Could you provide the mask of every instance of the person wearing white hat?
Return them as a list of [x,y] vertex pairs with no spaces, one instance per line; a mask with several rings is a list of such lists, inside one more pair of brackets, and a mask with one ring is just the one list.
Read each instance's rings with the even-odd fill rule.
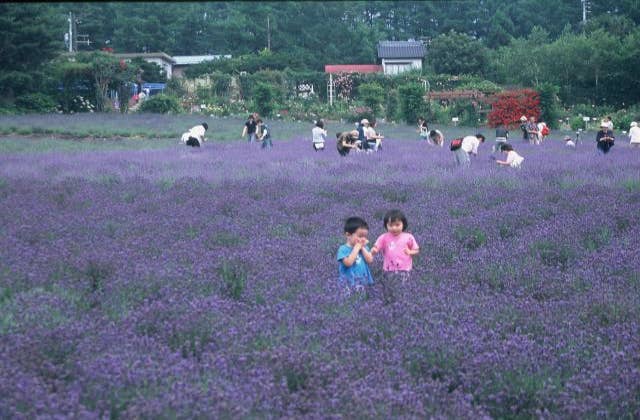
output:
[[359,145],[362,150],[367,150],[369,149],[369,145],[367,141],[367,138],[366,134],[368,130],[369,125],[369,121],[366,119],[362,119],[359,126],[358,127],[358,137]]
[[638,127],[638,123],[636,122],[632,122],[630,126],[629,134],[630,142],[631,146],[636,147],[640,147],[640,127]]
[[612,130],[608,128],[609,126],[607,122],[603,121],[600,126],[600,132],[599,130],[596,137],[597,147],[598,151],[604,154],[609,153],[610,149],[614,144],[615,138]]
[[529,138],[529,136],[527,128],[527,117],[523,115],[523,116],[520,117],[520,121],[521,123],[520,128],[523,133],[523,141],[527,142]]

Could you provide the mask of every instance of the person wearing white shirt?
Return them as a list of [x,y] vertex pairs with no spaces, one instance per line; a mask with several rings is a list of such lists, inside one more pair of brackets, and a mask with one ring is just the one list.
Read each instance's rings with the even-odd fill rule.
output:
[[566,136],[564,137],[565,143],[565,147],[575,149],[576,145],[572,138],[570,136]]
[[366,139],[369,144],[369,149],[373,148],[374,151],[378,151],[381,145],[382,140],[384,137],[380,135],[376,132],[377,121],[372,121],[369,126],[365,128],[365,133]]
[[202,143],[206,141],[205,137],[205,133],[208,129],[208,124],[205,122],[201,124],[193,127],[187,132],[182,135],[181,140],[184,143],[188,146],[196,147],[200,147]]
[[327,132],[324,128],[324,124],[323,120],[318,120],[315,126],[312,130],[312,136],[313,146],[315,151],[324,150],[325,143]]
[[638,127],[638,123],[636,122],[632,122],[630,126],[630,129],[628,134],[630,139],[630,142],[631,146],[636,147],[640,147],[640,127]]
[[444,138],[443,134],[440,130],[434,129],[429,132],[429,136],[430,144],[437,146],[443,147],[444,145]]
[[496,160],[496,164],[503,166],[508,166],[514,168],[519,168],[524,160],[525,159],[521,156],[514,150],[512,145],[506,143],[502,145],[501,152],[506,153],[506,160],[502,161],[503,160]]
[[462,166],[463,165],[470,165],[470,154],[477,156],[478,152],[478,148],[481,143],[485,141],[485,136],[481,134],[477,134],[474,136],[467,136],[462,139],[461,147],[454,151],[457,164]]
[[605,122],[608,129],[612,131],[613,131],[614,126],[613,125],[612,119],[610,116],[606,116],[604,119],[604,123]]

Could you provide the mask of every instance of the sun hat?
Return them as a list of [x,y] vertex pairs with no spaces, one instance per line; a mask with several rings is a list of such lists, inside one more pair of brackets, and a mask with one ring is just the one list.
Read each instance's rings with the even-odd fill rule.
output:
[[601,129],[603,127],[607,128],[605,127],[608,127],[608,123],[606,121],[602,121],[600,125]]
[[527,117],[523,115],[523,116],[520,117],[520,121],[527,121]]
[[635,122],[631,122],[630,127],[637,127],[638,125],[638,123],[634,121]]
[[362,119],[361,122],[361,124],[369,124],[369,121],[366,119]]
[[573,140],[572,139],[571,137],[567,135],[568,136],[564,136],[564,140],[567,141]]

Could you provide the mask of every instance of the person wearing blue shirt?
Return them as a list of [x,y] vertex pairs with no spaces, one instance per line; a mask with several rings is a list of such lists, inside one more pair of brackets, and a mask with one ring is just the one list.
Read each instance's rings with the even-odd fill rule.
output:
[[372,285],[374,282],[369,266],[373,261],[373,257],[368,246],[368,225],[364,220],[358,217],[351,217],[346,220],[344,230],[346,238],[346,243],[340,246],[338,250],[337,257],[339,264],[339,283],[349,288],[353,287],[358,288],[367,285]]

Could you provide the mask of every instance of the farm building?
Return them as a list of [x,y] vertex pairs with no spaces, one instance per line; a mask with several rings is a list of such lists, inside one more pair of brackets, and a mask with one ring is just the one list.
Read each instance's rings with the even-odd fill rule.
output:
[[385,75],[396,75],[408,71],[416,69],[422,69],[422,61],[425,55],[425,47],[421,42],[409,40],[410,41],[380,41],[377,48],[378,59],[380,60]]

